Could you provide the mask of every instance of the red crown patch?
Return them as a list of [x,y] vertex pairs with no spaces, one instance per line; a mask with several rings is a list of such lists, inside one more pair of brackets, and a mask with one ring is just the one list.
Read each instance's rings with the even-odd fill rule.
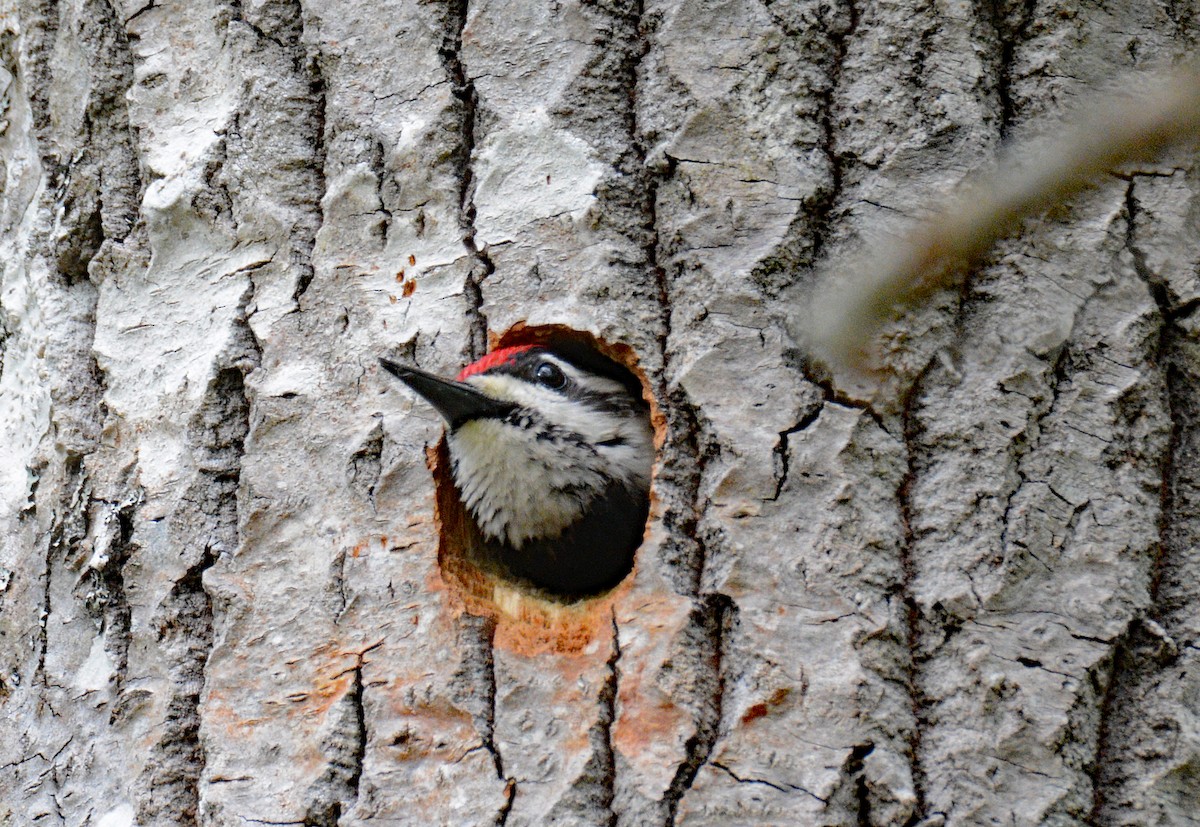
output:
[[501,349],[488,354],[475,362],[462,369],[455,379],[462,381],[471,376],[486,372],[500,365],[514,361],[517,355],[533,349],[535,345],[520,345]]

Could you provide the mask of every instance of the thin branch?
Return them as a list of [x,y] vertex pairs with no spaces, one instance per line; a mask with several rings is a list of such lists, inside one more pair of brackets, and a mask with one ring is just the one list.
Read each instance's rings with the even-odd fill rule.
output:
[[813,349],[834,368],[867,377],[880,372],[879,336],[882,329],[903,313],[921,305],[934,292],[953,283],[963,273],[979,263],[997,241],[1015,231],[1022,220],[1060,204],[1096,182],[1099,177],[1128,163],[1152,160],[1168,148],[1200,135],[1200,62],[1192,61],[1170,72],[1140,75],[1123,86],[1132,91],[1104,100],[1054,132],[1053,138],[1030,141],[1010,149],[990,173],[962,186],[945,208],[898,241],[892,240],[838,267],[844,277],[830,279],[814,301],[806,326]]

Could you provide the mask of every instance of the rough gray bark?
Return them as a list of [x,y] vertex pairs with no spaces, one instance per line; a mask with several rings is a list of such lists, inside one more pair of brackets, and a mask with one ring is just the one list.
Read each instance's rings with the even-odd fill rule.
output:
[[[1200,824],[1200,280],[1200,174],[1189,152],[1116,176],[1007,241],[960,291],[908,319],[890,353],[903,395],[869,406],[851,398],[785,333],[794,298],[867,239],[903,228],[1011,136],[1049,122],[1115,74],[1192,50],[1200,24],[1192,2],[794,0],[743,4],[656,2],[555,3],[25,0],[2,7],[0,522],[0,824],[136,824]],[[437,561],[435,418],[377,374],[376,356],[395,353],[447,374],[500,339],[540,325],[563,325],[629,348],[663,414],[652,518],[633,576],[609,597],[557,613],[466,595]]]

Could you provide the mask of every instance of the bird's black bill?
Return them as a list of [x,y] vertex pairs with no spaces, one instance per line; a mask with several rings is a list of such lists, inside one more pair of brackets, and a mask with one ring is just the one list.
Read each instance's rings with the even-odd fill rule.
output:
[[514,408],[512,403],[493,399],[470,385],[460,382],[444,379],[412,367],[399,364],[380,357],[381,366],[402,381],[437,409],[453,430],[471,419],[502,417]]

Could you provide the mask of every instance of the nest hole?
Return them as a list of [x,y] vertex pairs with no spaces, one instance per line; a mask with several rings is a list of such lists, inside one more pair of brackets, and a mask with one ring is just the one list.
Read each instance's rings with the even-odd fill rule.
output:
[[[459,610],[496,620],[496,644],[519,651],[578,651],[603,635],[611,635],[612,604],[630,588],[646,529],[654,514],[653,494],[645,525],[637,526],[639,541],[617,583],[593,594],[564,594],[536,585],[501,568],[481,562],[480,535],[454,484],[446,435],[429,451],[428,462],[435,481],[435,519],[439,533],[438,561],[441,577]],[[666,423],[632,348],[622,344],[610,344],[588,333],[560,326],[527,326],[519,324],[491,341],[491,350],[523,345],[541,345],[552,349],[581,348],[604,357],[627,370],[640,385],[654,437],[655,453],[661,448]]]

